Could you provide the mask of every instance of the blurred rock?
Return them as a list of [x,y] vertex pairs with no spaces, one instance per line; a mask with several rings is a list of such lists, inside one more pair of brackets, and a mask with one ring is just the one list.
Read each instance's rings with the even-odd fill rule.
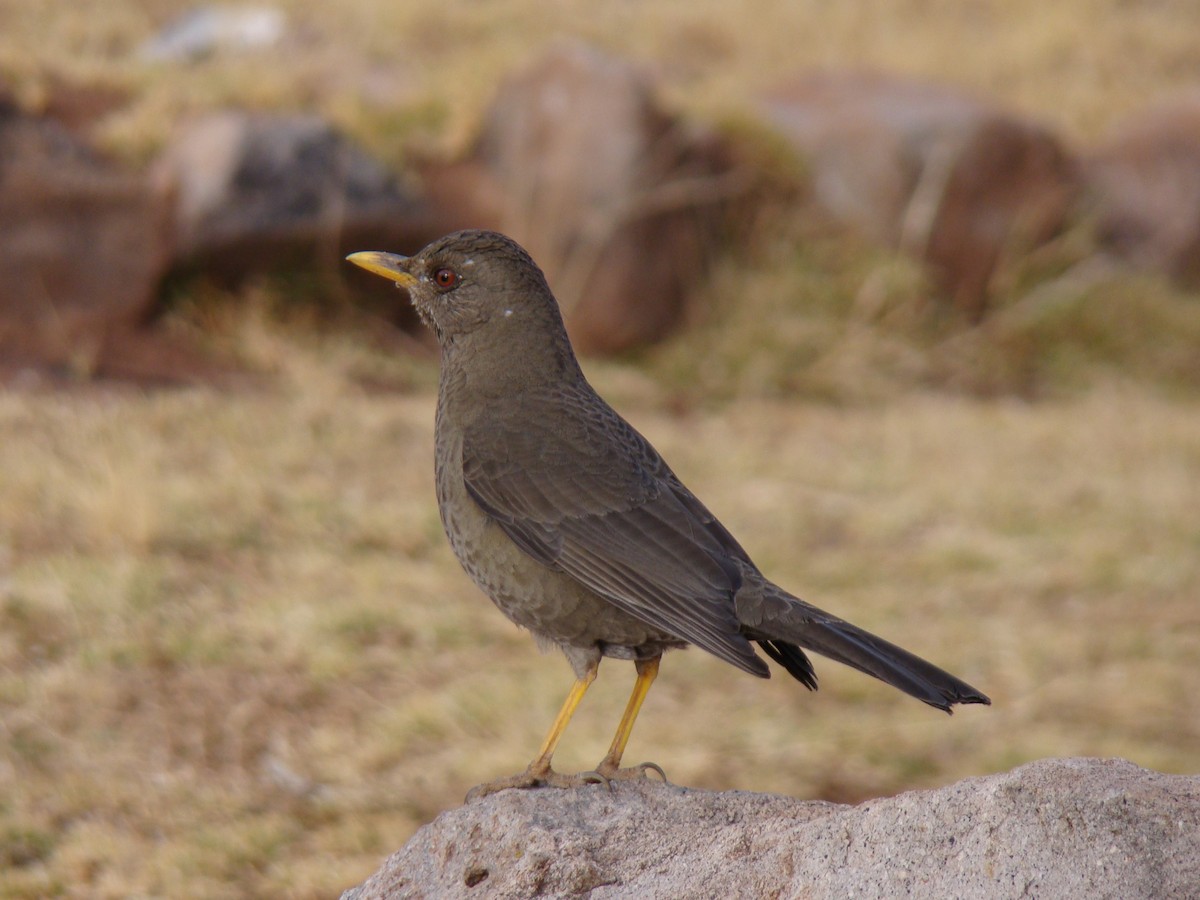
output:
[[55,120],[23,114],[13,103],[0,103],[0,307],[0,368],[6,376],[27,369],[50,369],[76,376],[90,376],[127,365],[134,358],[147,359],[141,346],[142,326],[154,310],[157,289],[169,256],[170,229],[167,197],[148,180],[126,172],[98,155]]
[[575,44],[559,48],[505,82],[487,113],[477,140],[465,159],[450,165],[431,165],[423,172],[430,197],[444,217],[445,228],[489,227],[508,233],[525,246],[543,268],[562,306],[576,347],[586,352],[617,352],[662,338],[678,324],[715,248],[728,202],[747,191],[748,181],[715,135],[691,127],[660,108],[649,80],[627,63]]
[[1086,161],[1085,171],[1089,195],[1097,215],[1101,244],[1114,255],[1143,268],[1162,271],[1187,284],[1200,285],[1200,91],[1119,122],[1105,143]]
[[343,894],[342,900],[389,900],[424,897],[544,897],[637,898],[658,897],[953,898],[957,900],[1038,897],[1060,900],[1140,900],[1195,897],[1200,880],[1200,776],[1169,776],[1142,769],[1122,760],[1046,759],[1003,774],[967,780],[938,790],[913,792],[852,807],[740,792],[712,793],[647,782],[569,790],[507,791],[443,814],[422,829],[362,885]]
[[286,31],[286,17],[280,9],[262,6],[207,6],[190,10],[169,24],[140,48],[140,56],[146,60],[160,62],[185,62],[197,60],[222,51],[244,52],[269,48],[280,43]]
[[54,120],[77,134],[86,135],[97,124],[116,111],[126,106],[131,98],[131,93],[127,88],[90,81],[70,80],[59,77],[49,77],[46,82],[37,110],[41,115]]
[[854,227],[875,241],[901,248],[928,263],[942,291],[973,322],[986,316],[990,281],[1006,256],[1044,242],[1062,228],[1078,191],[1076,165],[1049,131],[946,87],[868,73],[824,72],[805,75],[767,94],[761,102],[767,120],[796,145],[810,167],[813,196],[821,208],[837,222]]
[[309,116],[282,116],[230,111],[206,115],[181,125],[156,167],[158,178],[171,185],[177,198],[174,229],[178,238],[174,267],[200,272],[218,282],[232,287],[252,275],[286,269],[339,288],[344,280],[354,284],[353,298],[373,296],[392,319],[407,323],[415,321],[404,294],[344,263],[346,253],[366,249],[415,250],[439,234],[425,202],[402,187],[390,172],[323,120]]

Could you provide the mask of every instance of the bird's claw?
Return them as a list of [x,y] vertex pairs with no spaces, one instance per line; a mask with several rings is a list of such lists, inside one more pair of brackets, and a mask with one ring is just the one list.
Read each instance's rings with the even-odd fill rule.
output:
[[670,783],[662,767],[652,762],[645,762],[640,764],[624,768],[619,768],[610,764],[602,763],[593,774],[597,775],[604,779],[611,789],[613,781],[629,781],[649,778],[648,773],[652,771],[658,774],[664,784]]
[[577,774],[566,774],[557,772],[548,767],[531,768],[521,773],[482,784],[471,789],[466,796],[466,803],[474,801],[506,789],[526,789],[546,787],[562,789],[575,788],[590,784],[603,784],[611,788],[610,779],[600,772],[588,772]]
[[468,803],[507,789],[526,789],[546,787],[562,789],[575,788],[591,784],[603,784],[611,793],[614,789],[613,781],[629,781],[648,778],[648,772],[656,772],[664,784],[670,783],[662,767],[652,762],[645,762],[634,766],[623,768],[603,763],[594,770],[576,774],[562,774],[548,767],[531,767],[518,774],[478,785],[470,790],[466,796]]

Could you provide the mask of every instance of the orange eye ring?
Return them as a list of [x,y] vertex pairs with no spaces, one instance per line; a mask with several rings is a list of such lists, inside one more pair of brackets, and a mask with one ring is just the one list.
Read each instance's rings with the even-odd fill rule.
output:
[[433,275],[433,280],[436,286],[443,289],[449,289],[457,285],[460,280],[459,275],[451,268],[443,267],[436,270]]

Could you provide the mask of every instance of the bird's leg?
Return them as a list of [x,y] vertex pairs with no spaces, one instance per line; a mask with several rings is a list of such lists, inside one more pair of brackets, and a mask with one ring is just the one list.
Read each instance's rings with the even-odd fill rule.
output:
[[565,775],[555,772],[551,767],[552,756],[560,739],[573,715],[597,675],[598,667],[597,661],[591,665],[583,675],[577,678],[545,738],[537,755],[524,772],[505,778],[479,785],[471,789],[466,798],[468,802],[508,788],[528,788],[541,786],[570,787],[585,783],[605,781],[596,773],[587,773],[583,775]]
[[594,665],[582,677],[577,679],[558,713],[539,750],[538,754],[528,767],[528,772],[540,775],[551,771],[551,760],[556,747],[570,720],[587,691],[597,676],[598,666]]
[[657,656],[653,658],[635,661],[637,677],[631,694],[609,751],[596,769],[596,773],[606,780],[642,777],[650,770],[656,771],[666,783],[666,777],[661,767],[654,763],[645,763],[622,770],[620,764],[637,716],[654,680],[657,676],[661,657]]

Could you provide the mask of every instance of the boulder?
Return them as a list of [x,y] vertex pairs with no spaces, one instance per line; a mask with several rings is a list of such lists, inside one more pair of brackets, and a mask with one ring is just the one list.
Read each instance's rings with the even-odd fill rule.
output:
[[614,353],[662,338],[681,322],[718,239],[727,203],[748,191],[748,178],[731,160],[729,151],[714,134],[692,126],[662,108],[649,78],[630,64],[579,44],[556,47],[549,55],[508,79],[487,111],[479,135],[464,158],[451,164],[429,164],[423,172],[429,194],[447,228],[488,227],[510,234],[542,265],[561,303],[575,346],[585,352]]
[[1119,122],[1107,138],[1085,161],[1085,174],[1089,197],[1095,208],[1100,243],[1114,256],[1147,270],[1162,271],[1188,285],[1200,285],[1200,92],[1194,92]]
[[0,100],[0,303],[0,368],[9,374],[27,369],[61,369],[76,375],[92,375],[114,362],[113,353],[118,344],[126,347],[155,308],[158,286],[168,261],[171,244],[167,196],[149,179],[126,171],[101,156],[55,119],[23,113],[14,103]]
[[421,829],[364,884],[343,893],[342,900],[391,900],[424,897],[728,898],[733,897],[878,898],[1055,898],[1059,900],[1140,900],[1195,897],[1200,881],[1200,776],[1171,776],[1148,771],[1123,760],[1046,759],[1001,774],[969,779],[937,790],[912,792],[851,806],[740,792],[712,793],[647,781],[569,790],[506,791],[443,814]]
[[140,47],[139,56],[146,61],[160,63],[190,63],[221,53],[235,54],[264,50],[278,46],[286,36],[288,28],[287,19],[283,11],[269,6],[213,6],[191,7],[168,24]]
[[129,88],[92,79],[86,80],[69,79],[59,76],[49,76],[43,86],[36,111],[43,116],[59,123],[77,135],[86,138],[97,125],[104,123],[109,116],[125,108],[133,96]]
[[950,88],[860,71],[807,73],[767,93],[759,101],[766,121],[794,144],[810,170],[812,196],[823,214],[885,245],[899,248],[927,262],[940,290],[971,321],[978,322],[987,314],[992,278],[1007,256],[1048,240],[1064,226],[1078,192],[1077,166],[1054,135],[1044,128]]
[[304,272],[314,283],[340,290],[344,279],[353,284],[353,297],[373,296],[392,318],[407,323],[416,321],[402,292],[343,263],[346,253],[370,248],[410,253],[440,234],[426,204],[352,141],[319,117],[223,111],[207,114],[182,123],[156,165],[157,178],[171,186],[176,197],[173,226],[177,239],[173,268],[200,273],[224,285],[235,286],[247,278],[267,272]]

